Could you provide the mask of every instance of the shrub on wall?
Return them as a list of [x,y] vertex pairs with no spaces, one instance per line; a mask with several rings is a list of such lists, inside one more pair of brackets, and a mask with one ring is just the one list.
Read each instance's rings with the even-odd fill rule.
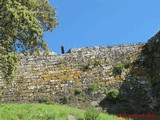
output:
[[97,83],[91,83],[88,87],[89,90],[97,90],[99,88],[99,84]]
[[121,74],[123,67],[124,69],[124,64],[120,63],[118,63],[114,65],[114,72],[119,73],[117,74]]
[[75,91],[75,95],[81,94],[82,93],[82,89],[80,88],[76,88]]
[[109,99],[114,100],[116,100],[117,99],[119,94],[119,90],[115,89],[111,90],[110,90],[107,95]]
[[130,67],[132,64],[132,62],[130,61],[121,61],[121,63],[118,63],[114,65],[114,72],[119,73],[117,74],[121,74],[123,68],[127,68],[126,69]]
[[60,103],[63,104],[67,104],[68,100],[66,96],[61,96],[60,99]]
[[39,97],[38,102],[41,103],[48,103],[49,102],[49,98],[45,96],[41,97]]
[[101,90],[104,94],[108,94],[108,92],[107,88],[103,87],[100,88]]
[[132,62],[130,61],[124,61],[123,64],[124,64],[124,68],[126,68],[126,69],[130,67],[132,64]]

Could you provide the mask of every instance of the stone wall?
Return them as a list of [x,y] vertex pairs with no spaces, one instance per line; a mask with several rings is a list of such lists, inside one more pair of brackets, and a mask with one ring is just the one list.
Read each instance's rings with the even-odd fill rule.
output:
[[[100,106],[109,113],[113,114],[122,113],[160,113],[160,78],[160,46],[160,31],[155,35],[146,43],[128,44],[124,45],[110,46],[101,46],[78,48],[74,48],[70,49],[67,53],[61,55],[51,52],[48,54],[40,53],[40,55],[27,55],[19,54],[19,60],[17,64],[18,68],[17,71],[17,75],[15,79],[6,83],[1,77],[0,82],[0,102],[42,102],[53,101],[65,104],[65,103],[78,106],[84,107],[90,105],[96,106]],[[115,98],[111,91],[119,90],[119,95]],[[114,98],[110,100],[110,94]]]
[[[112,46],[100,46],[94,47],[76,48],[70,49],[66,54],[58,55],[52,52],[48,54],[41,53],[40,55],[27,55],[19,54],[19,58],[17,74],[16,78],[8,83],[1,79],[0,86],[0,102],[33,102],[42,101],[46,99],[52,101],[64,103],[69,103],[73,104],[78,103],[75,105],[86,102],[86,106],[90,101],[96,101],[100,102],[104,98],[106,97],[104,89],[108,89],[108,90],[112,89],[119,88],[123,82],[130,68],[124,68],[122,73],[118,74],[114,71],[114,67],[117,63],[126,62],[133,62],[137,57],[141,51],[145,43],[139,43],[135,44]],[[98,87],[95,86],[98,85]]]

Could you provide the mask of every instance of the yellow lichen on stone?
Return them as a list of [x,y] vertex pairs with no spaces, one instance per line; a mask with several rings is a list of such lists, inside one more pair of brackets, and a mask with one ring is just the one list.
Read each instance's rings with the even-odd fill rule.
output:
[[140,54],[142,52],[142,48],[139,48],[137,52],[137,54]]
[[115,78],[115,80],[120,80],[121,79],[119,75],[117,75],[113,78]]
[[76,71],[72,73],[74,76],[79,76],[80,75],[80,71]]

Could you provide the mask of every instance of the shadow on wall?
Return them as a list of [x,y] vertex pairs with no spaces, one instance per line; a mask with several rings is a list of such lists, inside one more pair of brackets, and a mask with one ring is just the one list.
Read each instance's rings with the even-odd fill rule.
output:
[[[140,54],[133,64],[132,64],[130,72],[129,72],[119,90],[119,95],[114,100],[107,97],[100,102],[100,106],[104,109],[110,114],[117,114],[121,113],[132,114],[159,114],[160,112],[160,32],[157,33],[157,34],[150,39],[146,45],[144,45],[142,50]],[[134,119],[138,120],[135,118],[134,118]]]

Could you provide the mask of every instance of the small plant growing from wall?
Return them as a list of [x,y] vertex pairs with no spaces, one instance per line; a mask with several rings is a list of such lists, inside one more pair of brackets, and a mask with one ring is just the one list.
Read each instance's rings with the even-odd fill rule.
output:
[[115,89],[111,90],[110,90],[107,95],[110,100],[116,100],[117,99],[119,94],[119,90]]
[[75,91],[75,95],[78,95],[82,93],[82,89],[80,88],[76,88]]
[[95,90],[99,89],[99,84],[95,82],[93,83],[91,83],[88,87],[89,90]]
[[117,74],[121,74],[123,68],[127,69],[128,68],[132,65],[132,62],[130,61],[123,61],[120,63],[118,63],[114,65],[114,72],[119,73]]
[[67,104],[68,100],[66,96],[61,96],[60,99],[60,103],[63,104]]
[[132,63],[131,61],[123,61],[122,63],[124,64],[124,68],[126,68],[126,69],[130,67],[131,67]]
[[38,102],[41,103],[48,103],[50,101],[48,97],[44,96],[40,97],[39,96]]
[[90,58],[83,66],[83,71],[87,71],[87,70],[91,69],[91,68],[94,64],[92,60]]
[[119,73],[117,74],[121,74],[123,67],[124,69],[124,64],[120,63],[118,63],[114,65],[114,72]]
[[90,59],[84,64],[83,69],[83,71],[86,71],[95,67],[99,66],[103,68],[102,64],[104,64],[104,61],[100,59],[96,60],[98,59]]
[[101,90],[104,94],[108,94],[108,92],[107,88],[103,87],[100,88]]

